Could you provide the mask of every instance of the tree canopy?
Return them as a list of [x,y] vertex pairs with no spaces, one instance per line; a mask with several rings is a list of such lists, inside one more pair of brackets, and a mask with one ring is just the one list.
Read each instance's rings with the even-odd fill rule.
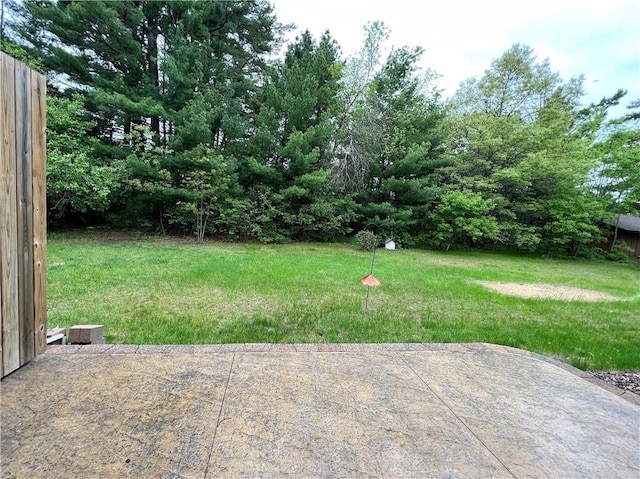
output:
[[241,240],[254,238],[266,242],[298,240],[334,240],[367,228],[403,244],[447,248],[480,246],[577,255],[593,247],[600,240],[599,218],[640,210],[639,117],[637,100],[623,119],[607,119],[607,109],[623,100],[625,91],[614,92],[597,104],[583,105],[582,77],[563,80],[546,59],[538,60],[532,48],[518,43],[495,59],[482,77],[465,80],[452,98],[444,100],[434,86],[435,72],[421,68],[422,46],[384,49],[390,33],[382,21],[365,25],[363,47],[357,55],[345,59],[329,31],[315,39],[307,30],[283,47],[287,27],[280,24],[269,1],[51,1],[25,0],[10,4],[13,13],[1,48],[49,76],[49,135],[48,194],[51,226],[97,221],[142,229]]

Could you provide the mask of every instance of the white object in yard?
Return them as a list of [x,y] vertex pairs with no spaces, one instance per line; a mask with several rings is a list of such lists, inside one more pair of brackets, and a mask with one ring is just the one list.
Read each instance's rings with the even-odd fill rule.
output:
[[385,249],[388,250],[394,250],[396,249],[396,245],[394,241],[391,239],[387,239],[385,242]]
[[66,328],[55,327],[57,328],[47,329],[47,333],[46,344],[58,343],[66,346]]
[[47,337],[46,343],[49,344],[53,343],[60,340],[62,345],[66,345],[66,337],[64,334],[60,333],[49,337]]

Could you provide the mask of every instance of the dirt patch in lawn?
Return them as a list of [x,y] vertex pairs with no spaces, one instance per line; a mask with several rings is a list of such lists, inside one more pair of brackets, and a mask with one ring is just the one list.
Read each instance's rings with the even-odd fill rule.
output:
[[569,286],[563,286],[547,284],[494,282],[485,281],[478,282],[489,289],[505,295],[527,298],[553,299],[567,301],[613,301],[621,299],[608,293]]

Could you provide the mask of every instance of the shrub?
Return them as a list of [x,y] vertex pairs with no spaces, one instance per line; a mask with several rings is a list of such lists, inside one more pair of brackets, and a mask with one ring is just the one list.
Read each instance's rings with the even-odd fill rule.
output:
[[366,230],[361,230],[354,236],[359,245],[362,250],[368,251],[372,251],[377,245],[378,241],[377,236],[373,232]]

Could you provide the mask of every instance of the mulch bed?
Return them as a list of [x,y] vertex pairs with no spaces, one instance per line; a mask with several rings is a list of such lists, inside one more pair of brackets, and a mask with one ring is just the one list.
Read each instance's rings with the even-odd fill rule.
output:
[[593,375],[609,384],[633,393],[640,396],[640,372],[628,372],[611,371],[607,372],[592,372]]

